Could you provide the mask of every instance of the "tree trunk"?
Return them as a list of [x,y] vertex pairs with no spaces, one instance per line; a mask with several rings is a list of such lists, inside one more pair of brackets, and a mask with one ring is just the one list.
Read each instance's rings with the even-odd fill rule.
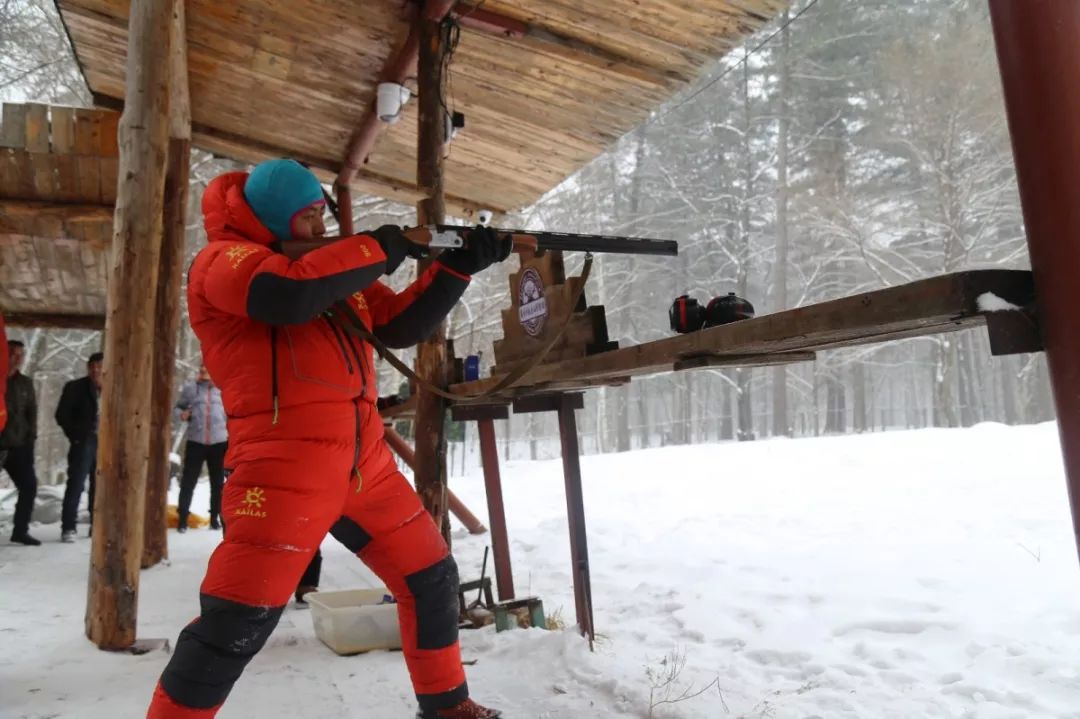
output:
[[722,389],[721,394],[722,399],[720,404],[722,408],[720,427],[720,440],[729,440],[734,439],[735,434],[734,423],[734,417],[732,407],[732,388],[728,371],[723,371],[724,379],[721,384]]
[[[780,104],[778,115],[776,211],[776,246],[773,272],[774,276],[773,311],[787,310],[788,229],[788,161],[790,124],[788,98],[790,87],[789,53],[790,49],[789,11],[785,10],[782,22],[782,37],[779,62],[780,72],[778,93]],[[787,383],[788,366],[780,365],[772,369],[773,412],[772,421],[772,436],[791,436],[792,431],[789,417]]]
[[999,372],[1004,417],[1006,424],[1015,425],[1021,422],[1017,392],[1016,372],[1020,364],[1016,357],[1009,357],[1000,359]]
[[[419,100],[418,143],[418,185],[427,197],[417,205],[418,224],[442,224],[445,220],[445,204],[443,166],[445,131],[444,111],[440,103],[445,91],[445,76],[440,70],[445,49],[439,29],[439,23],[428,20],[422,14],[416,19],[420,26],[418,77]],[[447,478],[445,425],[446,405],[442,398],[418,386],[415,434],[416,469],[415,480],[417,493],[439,527],[445,527]],[[447,383],[447,352],[444,321],[427,340],[417,347],[417,373],[440,387]],[[418,273],[425,270],[428,262],[418,265]]]
[[738,441],[750,441],[755,439],[753,408],[750,391],[752,375],[752,368],[740,368],[736,370],[737,384],[738,430]]
[[955,391],[955,345],[947,337],[934,344],[932,369],[933,393],[933,426],[942,427],[956,427],[959,423],[957,413],[957,403]]
[[649,420],[648,397],[641,382],[630,385],[636,386],[637,398],[636,404],[637,408],[640,443],[640,448],[648,448],[652,447],[651,427]]
[[[754,191],[752,147],[750,141],[752,120],[749,87],[749,62],[747,58],[743,66],[743,83],[742,87],[744,115],[743,142],[744,163],[743,194],[741,199],[740,226],[741,238],[737,271],[737,291],[739,296],[745,298],[748,292],[749,270],[752,232],[750,206]],[[753,416],[750,379],[752,370],[745,368],[736,369],[738,416],[737,436],[740,441],[754,440]]]
[[172,429],[171,424],[175,383],[175,363],[180,321],[180,296],[182,283],[186,232],[186,212],[190,170],[191,136],[190,104],[188,94],[187,62],[184,2],[177,0],[175,4],[170,30],[170,107],[168,155],[164,189],[164,212],[159,274],[155,303],[155,333],[158,339],[154,356],[151,424],[152,430],[147,481],[142,568],[149,568],[168,557],[166,513],[169,478]]
[[865,366],[861,359],[854,359],[852,370],[853,396],[853,424],[855,432],[860,433],[866,432],[868,428],[867,422],[868,418],[866,388]]
[[536,422],[537,418],[536,412],[529,415],[528,423],[529,447],[530,460],[535,462],[538,458],[538,446]]
[[842,434],[846,432],[846,398],[844,385],[836,376],[833,371],[829,371],[824,378],[826,393],[826,415],[825,434]]
[[95,516],[86,619],[86,634],[99,648],[119,650],[132,646],[136,636],[137,602],[145,513],[145,495],[151,432],[152,368],[156,345],[153,303],[146,302],[146,291],[157,286],[161,249],[165,163],[168,140],[169,67],[170,23],[174,1],[132,0],[129,17],[125,106],[119,127],[120,165],[108,288],[104,381],[101,399]]

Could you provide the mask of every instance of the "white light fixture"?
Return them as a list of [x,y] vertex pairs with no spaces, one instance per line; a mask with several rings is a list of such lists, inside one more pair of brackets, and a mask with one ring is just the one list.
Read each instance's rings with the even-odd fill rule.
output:
[[399,120],[403,108],[412,95],[407,88],[396,83],[386,82],[378,84],[376,109],[377,115],[380,120],[389,124],[393,124]]

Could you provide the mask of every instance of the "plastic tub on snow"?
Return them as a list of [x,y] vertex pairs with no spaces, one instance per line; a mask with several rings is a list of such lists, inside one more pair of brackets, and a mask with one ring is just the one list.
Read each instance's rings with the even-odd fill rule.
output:
[[339,655],[348,655],[382,649],[401,649],[401,638],[397,615],[397,606],[385,588],[314,592],[304,597],[310,605],[315,632],[320,640]]

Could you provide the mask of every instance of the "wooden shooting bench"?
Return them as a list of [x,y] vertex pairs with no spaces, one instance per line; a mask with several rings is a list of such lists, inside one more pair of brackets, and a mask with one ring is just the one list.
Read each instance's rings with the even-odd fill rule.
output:
[[[497,592],[501,602],[515,597],[493,419],[506,419],[510,413],[557,412],[561,439],[577,622],[590,641],[594,635],[588,552],[575,411],[584,407],[582,389],[629,382],[631,378],[662,372],[731,367],[758,367],[814,360],[818,351],[942,333],[986,325],[993,355],[1041,351],[1043,346],[1034,309],[1035,291],[1031,272],[987,269],[949,274],[623,348],[607,340],[602,307],[576,306],[566,332],[549,359],[535,366],[515,385],[476,402],[456,402],[451,409],[453,420],[477,422],[491,529]],[[504,358],[520,361],[566,323],[567,307],[558,305],[572,290],[573,282],[560,282],[561,258],[525,259],[521,270],[510,277],[515,306],[503,312],[504,339],[495,343],[497,363],[493,377],[451,385],[454,393],[479,394],[490,390],[514,363],[503,363]],[[520,318],[533,316],[521,310],[519,285],[530,267],[557,281],[545,290],[551,317],[545,328],[535,336],[523,331]],[[1002,306],[1016,309],[987,311]]]

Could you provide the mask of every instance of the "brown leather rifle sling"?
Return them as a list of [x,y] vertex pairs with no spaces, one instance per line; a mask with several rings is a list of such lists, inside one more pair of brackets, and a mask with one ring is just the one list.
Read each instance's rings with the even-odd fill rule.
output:
[[389,350],[363,323],[353,310],[343,301],[334,306],[342,318],[340,326],[349,334],[371,344],[379,355],[402,374],[426,390],[451,401],[475,401],[492,397],[504,390],[512,387],[529,372],[541,363],[546,356],[564,335],[584,294],[584,289],[590,274],[593,260],[592,254],[586,254],[579,285],[570,305],[570,309],[559,331],[529,360],[520,364],[504,376],[492,387],[484,392],[472,395],[459,394],[446,390],[419,376],[404,362]]

